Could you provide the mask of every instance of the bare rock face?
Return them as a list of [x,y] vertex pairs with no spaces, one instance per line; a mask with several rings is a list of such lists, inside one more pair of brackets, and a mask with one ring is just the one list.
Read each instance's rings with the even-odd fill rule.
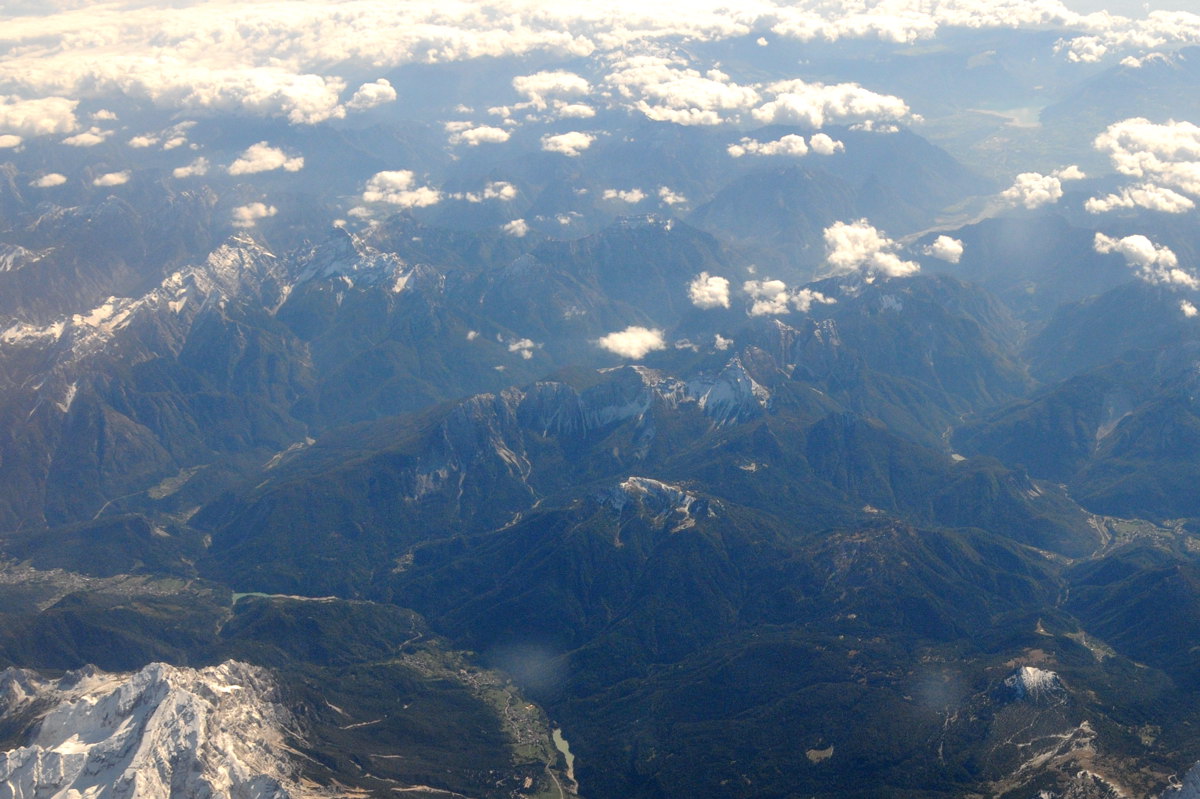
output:
[[11,669],[0,674],[0,722],[9,729],[25,727],[32,732],[28,744],[0,753],[0,795],[17,799],[39,796],[84,797],[91,799],[154,799],[170,797],[242,797],[260,799],[303,796],[297,768],[284,741],[290,715],[274,701],[276,686],[267,670],[229,660],[220,665],[197,670],[153,663],[132,674],[111,674],[90,668],[69,673],[58,680],[45,680],[33,672]]

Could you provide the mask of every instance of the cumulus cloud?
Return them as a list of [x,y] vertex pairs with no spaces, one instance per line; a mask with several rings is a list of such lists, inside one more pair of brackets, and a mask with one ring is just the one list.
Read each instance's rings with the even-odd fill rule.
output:
[[803,288],[793,293],[791,302],[799,312],[807,313],[813,304],[836,304],[836,298],[829,297],[818,291],[807,288]]
[[300,156],[290,157],[281,149],[271,146],[264,140],[249,147],[232,163],[227,168],[228,173],[232,175],[252,174],[280,169],[290,172],[296,172],[304,167],[304,158]]
[[0,95],[0,129],[8,133],[29,136],[51,135],[72,132],[79,127],[75,112],[79,101],[61,97],[47,97],[32,99],[22,99],[16,96],[8,96]]
[[803,137],[795,134],[788,134],[775,141],[767,142],[762,142],[746,137],[742,138],[739,143],[727,146],[727,151],[730,156],[737,158],[747,155],[770,156],[781,155],[798,157],[807,155],[809,148]]
[[809,143],[810,149],[816,154],[821,155],[830,156],[838,152],[843,152],[845,149],[844,143],[835,139],[824,133],[816,133],[810,138]]
[[122,185],[128,182],[131,178],[131,174],[129,170],[106,173],[95,178],[92,182],[93,185],[99,187],[112,187]]
[[[252,3],[212,0],[202,3],[58,3],[45,13],[5,19],[6,55],[0,61],[0,83],[24,97],[122,95],[173,110],[210,110],[282,117],[302,125],[343,116],[348,108],[340,104],[347,76],[414,63],[440,63],[546,54],[563,58],[589,57],[627,59],[630,52],[653,52],[668,44],[750,37],[806,41],[866,38],[908,43],[932,37],[942,28],[1012,28],[1028,25],[1065,31],[1060,50],[1071,60],[1094,60],[1125,49],[1141,52],[1200,41],[1200,17],[1183,12],[1154,12],[1138,21],[1107,14],[1082,15],[1069,10],[1058,0],[983,1],[796,2],[756,0],[732,4],[711,0],[663,5],[626,0],[549,4],[535,0],[510,0],[503,4],[380,3],[376,0]],[[687,123],[710,123],[735,109],[744,109],[755,87],[738,86],[722,76],[670,62],[686,73],[653,83],[663,87],[647,93],[635,89],[627,100],[653,115]],[[546,81],[550,88],[529,85],[530,95],[546,100],[558,85],[541,73],[523,78]]]
[[[1090,28],[1092,32],[1063,39],[1057,43],[1056,50],[1074,62],[1096,62],[1123,50],[1134,49],[1145,51],[1171,45],[1192,44],[1200,40],[1200,16],[1186,12],[1153,11],[1142,19],[1131,19],[1105,14],[1091,15],[1080,20],[1081,27]],[[1125,57],[1121,62],[1125,66],[1140,67],[1160,54],[1152,53],[1144,58]]]
[[1171,121],[1164,124],[1153,123],[1144,118],[1129,118],[1111,125],[1094,140],[1096,149],[1108,155],[1115,170],[1124,175],[1141,179],[1157,186],[1171,187],[1187,194],[1200,195],[1200,127],[1192,123]]
[[569,157],[576,157],[591,146],[596,137],[592,134],[575,131],[560,134],[543,136],[541,140],[541,148],[546,151],[560,153]]
[[23,138],[20,136],[12,134],[4,134],[0,136],[0,149],[16,148],[22,144]]
[[776,315],[787,313],[790,296],[788,292],[788,287],[783,281],[775,279],[766,280],[752,280],[744,282],[743,291],[751,297],[752,304],[748,312],[751,316]]
[[441,201],[443,193],[430,187],[417,185],[413,171],[407,170],[397,170],[378,173],[367,181],[362,197],[363,203],[384,203],[409,208],[431,206]]
[[940,235],[921,251],[926,255],[954,264],[958,264],[964,251],[963,242],[946,235]]
[[448,195],[451,199],[464,200],[473,203],[478,203],[490,200],[510,201],[516,198],[519,190],[513,184],[503,181],[492,181],[485,185],[484,190],[477,192],[461,192]]
[[1141,184],[1123,188],[1117,193],[1111,193],[1102,197],[1092,197],[1087,200],[1084,207],[1089,213],[1098,214],[1118,209],[1139,208],[1167,213],[1182,213],[1195,209],[1195,203],[1192,199],[1169,188],[1152,184]]
[[114,132],[110,130],[104,130],[93,126],[87,130],[63,139],[61,143],[69,146],[80,147],[91,147],[104,142]]
[[596,111],[592,106],[582,103],[565,103],[560,101],[556,101],[553,107],[554,116],[561,119],[583,119],[595,117]]
[[501,230],[506,234],[514,237],[521,238],[527,235],[529,231],[529,227],[527,223],[524,219],[515,219],[502,226]]
[[203,157],[198,157],[189,164],[184,166],[175,168],[172,174],[176,179],[180,179],[197,176],[202,176],[206,174],[209,168],[209,162]]
[[542,344],[537,344],[530,339],[526,338],[509,341],[507,345],[508,352],[519,354],[521,358],[528,360],[532,359],[534,350],[540,348]]
[[660,186],[658,190],[658,196],[661,202],[667,205],[673,206],[687,203],[688,201],[685,195],[676,192],[666,186]]
[[666,345],[662,329],[651,329],[640,326],[629,326],[623,330],[610,333],[597,340],[597,345],[606,350],[622,357],[635,360],[640,359],[650,352],[665,349]]
[[917,273],[920,268],[916,262],[903,260],[894,252],[898,247],[897,243],[884,235],[863,218],[852,223],[838,222],[825,229],[826,262],[832,275],[841,275],[862,272],[872,277],[879,276],[887,278],[908,276]]
[[816,128],[831,124],[864,120],[898,122],[910,117],[911,113],[906,103],[899,97],[872,92],[856,83],[827,84],[806,82],[798,79],[772,83],[766,88],[775,98],[752,111],[753,118],[763,124],[796,124]]
[[346,102],[346,109],[353,111],[363,111],[397,100],[397,92],[388,80],[381,78],[373,82],[362,84],[355,92],[350,101]]
[[725,337],[718,333],[714,337],[714,348],[719,351],[726,351],[734,344],[733,340]]
[[1167,247],[1154,244],[1150,239],[1143,235],[1138,234],[1117,239],[1098,232],[1094,236],[1094,249],[1101,254],[1113,253],[1120,254],[1140,278],[1150,283],[1183,287],[1193,289],[1200,288],[1200,281],[1194,275],[1180,267],[1175,253]]
[[587,95],[591,89],[589,82],[581,76],[570,72],[558,70],[559,71],[544,71],[529,75],[513,77],[512,86],[517,93],[525,97],[532,106],[540,110],[547,109],[550,98],[567,97],[578,97]]
[[1194,304],[1186,300],[1180,300],[1180,309],[1185,317],[1192,318],[1198,315],[1198,310]]
[[234,208],[232,212],[232,223],[235,227],[242,228],[254,227],[260,219],[276,216],[277,211],[276,207],[259,202],[253,202],[248,204]]
[[67,182],[67,178],[63,175],[59,173],[48,173],[28,184],[33,187],[42,188],[48,188],[62,185]]
[[646,198],[646,194],[639,187],[627,190],[607,189],[602,192],[602,199],[609,200],[616,200],[630,204],[634,204],[639,203]]
[[159,143],[160,139],[158,136],[147,134],[142,134],[130,138],[127,143],[129,147],[140,149],[148,148],[154,146]]
[[698,274],[688,285],[688,295],[691,302],[695,307],[702,309],[729,308],[730,304],[729,290],[730,284],[728,278],[712,275],[705,271]]
[[747,137],[742,138],[739,142],[728,146],[726,151],[733,157],[738,158],[746,155],[773,156],[777,155],[799,157],[807,155],[810,151],[820,155],[832,155],[837,152],[844,151],[844,144],[823,133],[817,133],[806,143],[802,136],[795,134],[788,134],[775,141],[763,142]]
[[788,312],[790,306],[803,313],[807,313],[814,303],[821,304],[835,304],[837,299],[829,297],[818,291],[807,288],[792,290],[780,279],[746,281],[743,285],[743,291],[750,296],[752,303],[748,311],[749,316],[780,315]]
[[453,144],[464,143],[473,147],[485,143],[502,143],[508,141],[511,134],[504,129],[492,126],[470,127],[453,133],[449,140]]
[[738,85],[728,75],[714,68],[703,73],[687,66],[682,60],[652,55],[635,55],[618,61],[613,71],[605,77],[605,83],[621,98],[650,119],[684,125],[717,125],[752,108],[762,99],[755,87]]
[[1012,186],[1001,193],[1002,198],[1012,203],[1022,205],[1028,209],[1033,209],[1056,202],[1063,196],[1062,182],[1068,180],[1078,180],[1087,176],[1076,166],[1072,165],[1046,175],[1035,172],[1022,173],[1017,176]]

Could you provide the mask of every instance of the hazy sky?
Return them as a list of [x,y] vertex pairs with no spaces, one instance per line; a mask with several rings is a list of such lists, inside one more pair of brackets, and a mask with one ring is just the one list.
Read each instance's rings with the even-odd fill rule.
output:
[[1107,10],[1112,13],[1128,16],[1140,16],[1151,10],[1190,11],[1194,12],[1200,10],[1200,4],[1195,0],[1131,0],[1063,0],[1064,4],[1073,10],[1085,13],[1102,10]]

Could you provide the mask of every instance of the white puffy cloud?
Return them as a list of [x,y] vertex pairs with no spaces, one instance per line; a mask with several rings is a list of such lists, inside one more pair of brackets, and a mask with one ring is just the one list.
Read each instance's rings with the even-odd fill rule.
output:
[[578,97],[587,95],[591,89],[589,81],[574,73],[559,70],[557,71],[545,71],[534,74],[514,77],[512,81],[513,88],[527,100],[532,106],[540,110],[546,109],[550,98],[565,97]]
[[42,188],[48,188],[62,185],[67,182],[67,178],[63,175],[59,173],[48,173],[28,184],[33,187]]
[[596,111],[592,106],[582,103],[567,103],[556,101],[553,107],[554,116],[561,119],[582,119],[591,118],[596,115]]
[[427,186],[417,186],[413,171],[407,170],[397,170],[378,173],[367,181],[362,197],[364,203],[384,203],[407,208],[432,206],[442,200],[442,192]]
[[57,96],[31,99],[0,95],[0,129],[6,133],[33,136],[51,135],[72,132],[79,127],[75,112],[79,101]]
[[829,297],[818,291],[807,288],[792,290],[781,279],[747,280],[743,285],[743,290],[753,301],[748,311],[749,316],[780,315],[788,312],[790,306],[803,313],[807,313],[813,304],[835,304],[837,299]]
[[838,152],[843,152],[845,149],[844,143],[834,139],[827,134],[823,133],[816,133],[809,139],[809,145],[812,151],[819,155],[831,156]]
[[160,137],[148,134],[142,134],[130,138],[127,143],[129,147],[140,149],[148,148],[156,145],[160,142]]
[[719,333],[714,335],[714,348],[719,351],[727,351],[734,343],[732,339],[726,338]]
[[388,80],[379,77],[376,81],[362,84],[355,92],[351,99],[346,104],[347,109],[353,111],[363,111],[397,100],[397,94],[395,89]]
[[916,262],[902,260],[894,251],[899,244],[884,235],[863,218],[852,223],[838,222],[825,229],[826,262],[830,268],[830,274],[839,275],[863,272],[870,276],[903,277],[917,273],[920,268]]
[[[1078,62],[1097,62],[1112,54],[1131,49],[1143,51],[1174,45],[1193,44],[1200,41],[1200,16],[1186,12],[1153,11],[1142,19],[1130,19],[1102,14],[1096,14],[1083,18],[1081,28],[1090,29],[1090,33],[1060,40],[1055,49],[1065,53],[1069,61]],[[1152,53],[1143,58],[1129,57],[1121,60],[1122,65],[1138,67],[1162,54]]]
[[688,285],[688,295],[691,302],[695,307],[702,309],[729,308],[730,304],[729,290],[730,284],[728,278],[712,275],[705,271],[698,274]]
[[530,339],[526,338],[509,341],[507,345],[508,352],[519,354],[523,359],[528,360],[532,359],[534,350],[541,348],[541,344],[537,344]]
[[177,179],[181,179],[196,176],[202,176],[206,174],[209,168],[209,163],[205,157],[198,157],[189,164],[184,166],[175,168],[172,174]]
[[1193,289],[1200,288],[1200,281],[1193,275],[1180,267],[1175,253],[1167,247],[1154,244],[1150,239],[1143,235],[1138,234],[1117,239],[1098,232],[1094,236],[1094,249],[1101,254],[1113,253],[1120,254],[1140,278],[1150,283],[1181,286]]
[[818,291],[806,287],[794,292],[792,296],[791,301],[797,310],[803,313],[807,313],[813,304],[837,304],[836,298],[829,297]]
[[748,313],[752,316],[787,314],[790,297],[787,286],[783,281],[775,279],[756,280],[744,281],[743,290],[753,301]]
[[591,146],[596,137],[592,134],[575,131],[560,134],[543,136],[541,140],[541,147],[544,151],[559,153],[571,157],[576,157]]
[[681,60],[652,55],[634,55],[618,61],[604,81],[616,94],[650,119],[685,125],[716,125],[747,111],[762,99],[755,87],[738,85],[716,68],[703,73],[687,66]]
[[12,134],[0,134],[0,149],[4,149],[15,148],[21,145],[23,141],[23,137]]
[[63,139],[61,143],[69,146],[80,147],[91,147],[104,142],[114,132],[110,130],[104,130],[93,126],[87,130]]
[[795,134],[788,134],[775,141],[763,142],[747,137],[742,138],[739,142],[728,146],[726,151],[735,158],[747,155],[766,156],[788,156],[799,157],[807,155],[810,151],[820,155],[832,155],[837,152],[844,151],[844,144],[823,133],[813,134],[807,144],[802,136]]
[[95,178],[92,182],[93,185],[99,187],[110,187],[123,185],[130,180],[131,174],[129,170],[106,173]]
[[516,198],[519,190],[513,184],[503,181],[492,181],[485,185],[484,190],[477,192],[460,192],[447,195],[452,199],[465,200],[472,203],[478,203],[490,200],[510,201]]
[[682,194],[674,191],[666,186],[660,186],[658,190],[658,196],[661,202],[669,206],[684,204],[688,202],[687,198]]
[[798,79],[778,82],[769,85],[767,89],[775,98],[752,111],[753,118],[763,124],[796,124],[816,128],[831,124],[864,120],[901,122],[912,114],[906,103],[899,97],[872,92],[856,83],[827,84],[806,82]]
[[501,230],[506,234],[517,238],[521,238],[527,235],[529,231],[529,224],[523,219],[515,219],[502,226]]
[[449,141],[453,144],[464,143],[470,146],[477,146],[484,143],[502,143],[508,141],[511,134],[504,129],[492,126],[477,126],[463,129],[452,134]]
[[958,264],[964,251],[963,241],[945,235],[940,235],[922,250],[923,254],[951,263]]
[[767,142],[762,142],[746,137],[742,138],[739,143],[727,146],[727,151],[730,156],[737,158],[747,155],[768,156],[780,155],[797,157],[807,155],[809,148],[802,136],[794,134],[788,134],[775,141]]
[[1192,199],[1169,188],[1148,183],[1122,188],[1119,193],[1111,193],[1102,197],[1091,197],[1085,203],[1085,209],[1090,213],[1098,214],[1118,209],[1137,207],[1167,213],[1183,213],[1195,209],[1195,203]]
[[264,140],[249,147],[232,163],[227,168],[228,173],[232,175],[252,174],[280,169],[290,172],[296,172],[303,168],[305,159],[301,156],[290,157],[281,149],[271,146]]
[[1187,194],[1200,195],[1200,126],[1187,122],[1170,121],[1164,124],[1153,123],[1144,118],[1129,118],[1113,124],[1095,139],[1095,149],[1107,154],[1116,172],[1161,186],[1171,187]]
[[[1061,51],[1072,60],[1092,60],[1125,50],[1141,52],[1200,41],[1200,17],[1184,12],[1154,12],[1136,21],[1109,14],[1075,14],[1057,0],[884,0],[826,1],[748,0],[732,4],[718,0],[659,0],[655,3],[621,0],[548,4],[541,0],[507,0],[503,3],[382,3],[377,0],[248,3],[232,0],[150,3],[139,0],[114,0],[103,3],[67,2],[40,5],[46,13],[5,17],[5,54],[0,57],[0,84],[23,97],[92,97],[118,93],[174,110],[207,110],[284,117],[299,125],[342,117],[355,100],[340,104],[349,77],[415,63],[440,63],[546,54],[564,59],[583,57],[627,59],[630,52],[658,52],[678,42],[697,43],[744,37],[834,41],[850,37],[909,43],[932,37],[943,27],[1005,29],[1026,26],[1064,31]],[[709,123],[744,105],[748,93],[758,91],[701,70],[667,79],[677,85],[656,90],[662,100],[637,92],[627,100],[659,117],[690,123]],[[545,101],[548,89],[530,85],[530,90]],[[543,76],[551,90],[561,87]]]
[[639,187],[627,190],[609,189],[604,190],[602,194],[602,199],[609,200],[617,200],[630,204],[640,203],[647,195]]
[[1194,304],[1186,300],[1180,300],[1180,309],[1185,317],[1192,318],[1198,315],[1198,310]]
[[597,345],[606,350],[622,357],[635,360],[640,359],[650,352],[665,349],[666,345],[662,329],[651,329],[640,326],[629,326],[623,330],[610,333],[597,340]]
[[1028,209],[1033,209],[1056,202],[1063,196],[1062,181],[1083,179],[1086,175],[1076,166],[1072,165],[1046,175],[1035,172],[1027,172],[1019,174],[1011,187],[1002,192],[1000,196],[1011,203],[1022,205]]
[[232,223],[235,227],[244,228],[254,227],[260,219],[276,216],[277,211],[276,207],[259,202],[253,202],[248,204],[234,208],[232,212]]

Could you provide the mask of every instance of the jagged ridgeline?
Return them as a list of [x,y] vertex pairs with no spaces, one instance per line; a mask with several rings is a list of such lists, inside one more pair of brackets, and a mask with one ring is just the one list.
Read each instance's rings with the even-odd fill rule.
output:
[[[1200,377],[1200,230],[1192,197],[1200,128],[1162,120],[1171,95],[1195,95],[1194,53],[1125,53],[1130,44],[1194,36],[1190,17],[1157,15],[1131,28],[1109,16],[1074,17],[1048,3],[936,4],[815,22],[809,4],[673,11],[670,33],[637,34],[658,9],[599,10],[529,51],[494,53],[565,11],[474,7],[480,25],[504,22],[486,42],[445,28],[456,8],[404,28],[358,27],[353,43],[334,35],[368,3],[347,0],[309,32],[278,38],[263,62],[277,88],[244,100],[213,67],[162,93],[113,76],[250,40],[285,3],[251,4],[197,45],[183,0],[169,8],[171,54],[125,60],[106,50],[82,99],[44,98],[26,115],[9,60],[52,50],[52,19],[1,16],[0,137],[0,798],[119,799],[407,796],[464,799],[947,799],[1102,799],[1200,796]],[[326,41],[374,60],[341,74],[336,54],[294,76],[286,52]],[[104,24],[61,45],[85,49],[130,25]],[[425,54],[366,78],[392,50]]]
[[[0,652],[11,665],[52,670],[101,667],[54,681],[14,671],[3,723],[13,749],[7,779],[62,761],[61,791],[135,739],[182,735],[167,751],[141,749],[120,771],[154,760],[212,790],[305,794],[336,783],[376,791],[399,787],[493,796],[572,790],[574,777],[590,795],[860,795],[1042,790],[1157,790],[1198,753],[1184,735],[1192,661],[1154,626],[1156,598],[1186,590],[1191,537],[1182,506],[1077,504],[1119,460],[1115,446],[1170,405],[1193,341],[1185,328],[1158,327],[1081,360],[1049,343],[1088,335],[1088,313],[1154,313],[1173,298],[1139,289],[1141,300],[1069,305],[1034,338],[1018,319],[1027,312],[957,278],[933,275],[873,282],[832,278],[809,287],[827,301],[773,318],[691,308],[684,288],[698,271],[729,271],[731,254],[713,238],[676,221],[628,220],[578,241],[521,247],[395,219],[365,239],[336,228],[325,240],[279,254],[251,236],[236,236],[128,298],[110,297],[88,314],[32,316],[4,332],[6,605]],[[673,330],[678,344],[624,366],[593,344],[598,336],[632,324]],[[193,748],[163,705],[195,707],[197,725],[231,730],[210,748]],[[93,703],[116,702],[110,737],[70,721]],[[549,717],[569,732],[573,770],[551,742]],[[245,750],[275,735],[294,756]],[[1143,366],[1146,336],[1158,336],[1152,371]],[[1167,504],[1187,496],[1159,482]],[[1077,419],[1048,430],[1042,417]],[[239,727],[228,712],[266,727]]]

